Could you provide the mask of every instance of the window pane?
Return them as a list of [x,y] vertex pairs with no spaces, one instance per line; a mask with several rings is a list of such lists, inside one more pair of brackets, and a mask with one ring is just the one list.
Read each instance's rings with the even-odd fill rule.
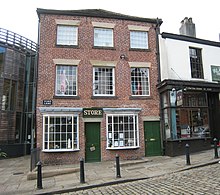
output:
[[131,68],[131,85],[132,95],[149,95],[149,69],[147,68]]
[[114,83],[113,72],[113,68],[94,68],[94,78],[93,82],[94,90],[94,95],[114,95]]
[[0,48],[0,74],[1,76],[4,64],[4,58],[5,52],[5,48],[1,47]]
[[[78,121],[76,116],[69,115],[67,116],[49,116],[49,121],[47,116],[44,117],[44,149],[59,150],[76,149],[79,147],[78,142],[78,131],[77,127],[78,127],[77,121]],[[49,128],[49,133],[48,130],[48,126]]]
[[16,101],[16,97],[17,85],[16,81],[11,80],[7,79],[4,79],[3,83],[3,87],[2,102],[2,110],[7,110],[14,111],[15,109]]
[[57,27],[57,44],[60,45],[77,45],[77,35],[78,27],[73,26],[69,26],[59,25]]
[[77,95],[77,77],[77,67],[75,66],[57,66],[56,69],[56,95],[73,96]]
[[96,28],[94,30],[94,46],[110,47],[113,47],[113,31],[112,29]]
[[3,88],[2,103],[2,110],[10,110],[9,102],[10,94],[10,80],[6,79],[4,81]]
[[10,101],[10,110],[15,110],[16,98],[17,97],[16,94],[17,90],[16,89],[16,81],[11,81],[11,86]]
[[148,34],[147,32],[135,31],[131,31],[130,34],[130,46],[131,48],[144,49],[148,49]]

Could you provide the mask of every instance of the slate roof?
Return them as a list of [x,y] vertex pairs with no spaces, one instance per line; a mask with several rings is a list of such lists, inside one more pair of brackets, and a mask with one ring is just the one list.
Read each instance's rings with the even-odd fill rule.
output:
[[59,10],[45,9],[37,8],[37,13],[39,18],[40,14],[47,14],[60,15],[79,16],[97,17],[104,18],[118,19],[136,21],[152,23],[155,23],[161,25],[163,21],[161,19],[155,18],[145,18],[133,16],[127,15],[122,14],[105,10],[101,9],[91,9],[73,10]]

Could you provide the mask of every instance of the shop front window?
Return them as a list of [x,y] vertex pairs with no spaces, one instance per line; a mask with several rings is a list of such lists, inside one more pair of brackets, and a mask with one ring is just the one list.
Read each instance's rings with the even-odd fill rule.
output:
[[210,133],[208,117],[208,109],[206,108],[181,108],[183,109],[177,109],[176,112],[177,119],[176,117],[177,123],[177,134],[178,138],[197,138],[210,137]]
[[107,116],[107,148],[110,149],[116,149],[131,148],[135,148],[139,147],[139,139],[138,120],[138,116],[135,114],[128,114],[122,115],[124,114],[110,114],[108,115]]
[[79,149],[78,134],[78,116],[70,115],[65,114],[67,115],[45,115],[44,118],[44,146],[44,151],[70,151]]
[[[167,102],[169,95],[163,93],[163,106],[164,132],[165,138],[173,140],[178,139],[199,138],[203,138],[210,137],[209,119],[208,110],[208,103],[206,93],[189,92],[182,95],[183,103],[181,106],[177,106],[177,102],[171,105],[171,98],[169,98],[169,105]],[[178,102],[178,97],[177,100]]]

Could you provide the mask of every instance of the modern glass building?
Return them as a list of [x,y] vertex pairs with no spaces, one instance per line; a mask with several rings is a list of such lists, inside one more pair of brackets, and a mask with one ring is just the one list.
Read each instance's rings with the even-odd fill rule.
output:
[[0,28],[0,150],[7,153],[8,157],[14,157],[24,155],[29,153],[31,148],[33,148],[35,143],[35,109],[36,89],[37,67],[37,55],[38,47],[36,43],[26,38],[8,30]]

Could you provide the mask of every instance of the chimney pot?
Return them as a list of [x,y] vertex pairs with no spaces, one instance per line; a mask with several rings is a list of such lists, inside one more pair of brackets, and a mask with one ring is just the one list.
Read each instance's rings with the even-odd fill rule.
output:
[[193,22],[191,16],[190,18],[186,17],[181,21],[181,26],[179,30],[179,33],[182,35],[190,36],[192,37],[196,37],[196,33],[195,24]]

